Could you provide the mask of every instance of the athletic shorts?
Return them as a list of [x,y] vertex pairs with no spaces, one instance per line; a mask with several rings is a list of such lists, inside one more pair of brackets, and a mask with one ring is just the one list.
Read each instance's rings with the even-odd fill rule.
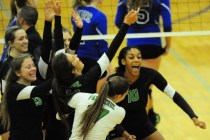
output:
[[[140,140],[144,138],[145,138],[150,135],[156,131],[157,131],[157,130],[150,121],[146,121],[148,122],[143,125],[136,127],[138,128],[133,128],[129,129],[125,127],[124,127],[127,132],[131,134],[136,136],[137,138],[135,139]],[[110,138],[108,139],[113,139],[115,138],[122,137],[122,136],[118,134],[115,130],[114,130],[110,132],[108,137]]]
[[141,51],[142,59],[153,59],[158,57],[162,55],[165,51],[164,47],[163,49],[162,46],[150,45],[140,45],[137,47],[139,47]]

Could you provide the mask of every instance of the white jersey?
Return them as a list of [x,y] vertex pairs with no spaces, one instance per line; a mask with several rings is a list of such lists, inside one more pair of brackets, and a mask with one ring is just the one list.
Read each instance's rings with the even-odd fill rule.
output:
[[[108,99],[105,102],[101,112],[101,116],[94,126],[89,132],[85,139],[86,140],[105,140],[108,133],[117,125],[115,124],[120,124],[123,119],[125,116],[125,110],[114,103],[112,100]],[[98,94],[83,93],[81,92],[76,94],[75,94],[69,102],[68,104],[73,108],[75,108],[75,115],[73,125],[72,134],[69,140],[83,140],[83,138],[78,135],[79,133],[80,128],[79,125],[80,122],[82,117],[82,113],[87,109],[89,105],[93,104],[98,95]]]

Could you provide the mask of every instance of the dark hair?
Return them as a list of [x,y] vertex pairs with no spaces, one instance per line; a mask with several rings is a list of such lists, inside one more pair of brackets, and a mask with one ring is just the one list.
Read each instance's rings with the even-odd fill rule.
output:
[[18,30],[22,30],[23,29],[19,26],[13,26],[9,28],[8,28],[5,33],[5,36],[4,37],[7,48],[7,52],[8,50],[7,54],[9,55],[10,47],[8,42],[10,42],[8,41],[14,42],[15,38],[15,34]]
[[126,66],[122,65],[121,60],[126,58],[126,56],[127,52],[131,50],[132,49],[136,49],[140,51],[141,52],[140,48],[136,46],[128,46],[130,47],[126,47],[122,48],[120,52],[119,51],[118,62],[118,67],[116,67],[116,72],[119,73],[124,73],[125,71],[125,67]]
[[135,10],[139,8],[137,7],[143,7],[152,5],[151,4],[152,0],[127,0],[127,3],[126,4],[129,10],[134,9]]
[[75,3],[73,4],[73,8],[78,8],[76,7],[84,6],[84,5],[83,1],[87,4],[89,4],[93,1],[92,0],[75,0]]
[[70,81],[75,78],[75,76],[72,72],[74,68],[74,66],[70,63],[72,62],[69,62],[65,53],[61,53],[55,56],[54,57],[52,62],[52,66],[53,72],[55,77],[58,82],[58,83],[66,85],[69,85],[69,81]]
[[19,78],[16,74],[16,72],[20,71],[20,70],[22,66],[23,61],[28,58],[32,58],[30,54],[26,53],[27,54],[21,54],[20,56],[16,57],[11,61],[10,68],[7,74],[6,79],[6,85],[4,95],[3,95],[1,104],[0,113],[1,122],[4,126],[6,130],[9,130],[10,124],[10,117],[8,111],[8,91],[10,87],[11,83],[16,82]]
[[67,124],[65,120],[65,115],[68,109],[67,101],[71,98],[72,92],[68,90],[69,85],[71,85],[71,81],[75,78],[75,76],[72,72],[72,71],[74,68],[72,64],[68,61],[66,54],[62,53],[59,54],[55,56],[54,57],[52,61],[52,68],[54,76],[53,82],[52,83],[52,87],[53,99],[55,107],[62,121],[66,124]]
[[9,23],[11,23],[14,19],[17,14],[17,7],[21,8],[22,7],[26,5],[27,4],[27,0],[11,0],[10,3],[11,13],[11,17]]
[[119,76],[116,76],[112,77],[107,81],[103,84],[99,92],[99,94],[97,98],[93,104],[84,112],[80,123],[81,127],[80,131],[79,132],[80,136],[86,137],[88,133],[93,127],[99,118],[101,111],[102,108],[108,96],[109,97],[113,97],[116,95],[124,95],[127,91],[129,88],[129,84],[127,80],[127,79],[124,78]]
[[23,6],[19,11],[17,14],[18,16],[18,18],[23,18],[27,24],[28,26],[32,26],[36,25],[36,23],[38,19],[38,12],[36,8],[29,6]]

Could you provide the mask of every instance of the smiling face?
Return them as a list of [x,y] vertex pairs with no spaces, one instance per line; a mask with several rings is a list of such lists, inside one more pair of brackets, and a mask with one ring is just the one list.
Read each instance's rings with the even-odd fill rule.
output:
[[138,77],[140,73],[138,72],[140,72],[140,68],[142,63],[141,54],[139,50],[135,48],[130,48],[132,49],[128,50],[127,55],[126,53],[125,59],[122,59],[121,62],[124,66],[125,64],[125,72],[127,76]]
[[21,66],[21,67],[20,71],[16,72],[16,74],[19,78],[18,83],[26,85],[29,85],[36,80],[36,67],[32,59],[33,58],[26,58],[23,62]]
[[74,69],[72,73],[76,74],[74,75],[78,75],[82,74],[82,71],[84,67],[84,65],[76,55],[72,55],[72,54],[65,53],[69,62],[73,65]]
[[13,42],[9,41],[9,44],[11,48],[11,52],[12,51],[19,54],[20,53],[26,53],[28,50],[28,38],[26,32],[22,29],[18,30],[15,32],[15,38]]

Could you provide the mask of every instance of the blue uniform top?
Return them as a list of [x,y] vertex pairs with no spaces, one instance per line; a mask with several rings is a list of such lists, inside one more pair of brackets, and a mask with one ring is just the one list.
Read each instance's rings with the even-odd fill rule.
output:
[[[161,15],[163,23],[163,28],[164,32],[169,32],[172,30],[171,21],[171,17],[170,4],[169,0],[152,0],[151,4],[147,6],[138,6],[141,8],[138,16],[138,20],[136,23],[132,24],[128,31],[128,33],[149,33],[160,32],[160,21],[159,19]],[[154,45],[161,46],[161,38],[159,37],[155,37],[157,38],[137,38],[127,39],[127,44],[128,46],[145,45],[145,44],[150,45]],[[126,4],[126,0],[119,0],[118,2],[117,15],[116,13],[115,23],[118,28],[122,25],[124,17],[127,13],[129,10]]]
[[7,29],[13,26],[17,25],[17,17],[15,16],[13,20],[8,24]]
[[[79,14],[83,21],[83,31],[82,35],[103,35],[107,34],[107,20],[106,15],[94,7],[88,6],[81,6],[83,7],[78,7],[76,10]],[[81,43],[77,53],[78,55],[78,57],[88,58],[96,60],[98,60],[102,54],[108,50],[108,43],[105,41],[107,40],[86,40],[82,42]],[[71,17],[71,19],[72,23],[75,31],[76,27],[76,26]]]
[[[0,62],[2,62],[3,63],[7,54],[7,47],[5,42],[4,45],[1,58]],[[17,25],[17,17],[14,17],[14,18],[8,25],[6,29],[7,29],[13,26]]]

